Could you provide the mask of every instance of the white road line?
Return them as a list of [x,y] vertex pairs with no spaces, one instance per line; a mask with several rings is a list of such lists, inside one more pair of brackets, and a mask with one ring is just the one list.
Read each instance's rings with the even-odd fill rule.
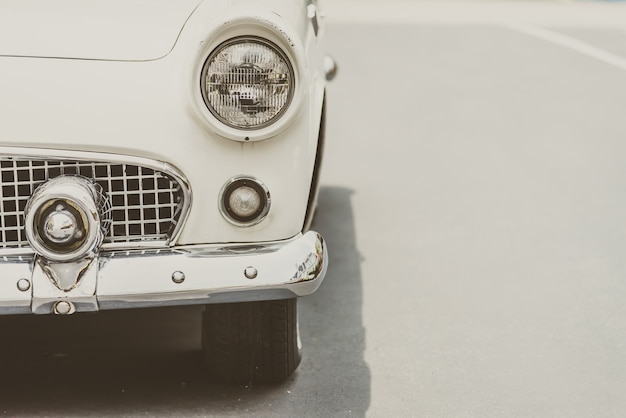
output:
[[561,46],[570,49],[587,56],[624,70],[626,70],[626,59],[620,56],[611,53],[592,45],[551,30],[525,24],[514,23],[510,23],[503,26],[511,30],[541,39]]
[[[486,25],[506,28],[521,33],[564,47],[626,71],[626,58],[614,54],[590,44],[562,34],[556,31],[560,28],[577,28],[610,29],[624,31],[626,27],[626,2],[619,3],[607,2],[558,2],[490,1],[479,0],[473,1],[427,1],[389,0],[385,1],[363,0],[326,0],[323,4],[325,14],[331,24],[401,24],[456,25]],[[550,30],[544,27],[555,28]]]
[[320,0],[322,12],[331,23],[350,24],[459,24],[500,24],[512,21],[518,21],[538,26],[592,28],[626,28],[626,2],[573,2],[543,1],[487,1],[483,0],[467,1],[450,0],[442,1],[431,1],[389,0],[384,1],[364,0]]

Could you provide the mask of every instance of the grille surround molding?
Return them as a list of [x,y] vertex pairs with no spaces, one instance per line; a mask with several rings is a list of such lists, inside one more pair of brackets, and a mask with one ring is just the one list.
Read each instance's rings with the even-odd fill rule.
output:
[[[144,239],[145,226],[139,226],[141,233],[124,236],[115,235],[113,231],[114,224],[101,247],[102,250],[138,249],[147,248],[163,248],[172,246],[177,240],[186,221],[191,203],[191,190],[188,182],[180,171],[171,164],[147,158],[100,152],[53,150],[12,147],[1,147],[0,152],[0,165],[6,165],[8,161],[16,166],[20,160],[29,167],[21,167],[30,173],[30,178],[14,179],[15,194],[20,196],[14,198],[18,223],[17,227],[22,229],[18,234],[24,236],[23,229],[25,225],[19,225],[19,217],[23,222],[22,193],[18,193],[18,187],[29,185],[28,198],[40,184],[51,178],[66,174],[62,168],[59,175],[50,175],[50,168],[66,167],[69,171],[77,170],[76,175],[81,175],[80,167],[91,169],[95,177],[85,176],[100,184],[107,180],[109,188],[105,187],[106,194],[115,210],[124,211],[126,219],[120,222],[126,225],[126,233],[130,230],[130,223],[144,222],[144,210],[139,210],[141,214],[139,219],[129,220],[130,212],[149,206],[144,204],[143,192],[141,179],[152,179],[154,183],[154,207],[156,218],[155,223],[159,222],[159,209],[168,205],[159,206],[159,183],[169,179],[170,187],[162,193],[169,193],[173,199],[175,192],[179,194],[181,202],[170,202],[171,210],[171,225],[168,232],[160,232],[148,240]],[[4,193],[0,192],[0,255],[13,255],[34,253],[28,244],[20,241],[7,245],[6,240],[4,219],[7,212],[4,207]],[[138,180],[139,187],[132,193],[140,196],[140,202],[135,205],[128,203],[128,180]],[[104,177],[95,175],[96,167],[108,167],[109,171]],[[125,169],[122,176],[111,176],[111,166],[119,170],[119,165]],[[45,169],[45,178],[41,179],[33,174],[35,169]],[[126,175],[127,167],[137,168],[137,174]],[[6,185],[2,177],[3,170],[0,166],[0,188]],[[118,190],[119,182],[113,188],[113,183],[121,180],[124,184],[122,190]],[[32,166],[33,161],[42,162],[42,165]],[[60,162],[68,162],[73,164],[55,165]],[[124,205],[119,205],[120,196],[124,200]],[[143,177],[143,170],[149,172]],[[174,192],[173,185],[179,187]],[[117,206],[113,200],[117,200]]]

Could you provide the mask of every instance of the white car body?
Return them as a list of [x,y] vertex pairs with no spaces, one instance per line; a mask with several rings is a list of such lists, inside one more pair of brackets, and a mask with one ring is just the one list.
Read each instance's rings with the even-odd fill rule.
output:
[[[320,47],[309,22],[305,1],[266,1],[261,8],[258,2],[185,0],[179,1],[109,1],[95,15],[92,10],[97,1],[3,1],[0,16],[0,55],[2,76],[0,80],[0,111],[3,116],[0,126],[0,145],[6,146],[64,150],[94,151],[142,157],[166,162],[182,170],[193,191],[193,207],[176,245],[283,240],[301,233],[307,206],[310,180],[312,176],[325,83]],[[291,56],[297,64],[299,87],[292,108],[294,114],[272,126],[271,140],[250,144],[225,139],[211,121],[198,89],[200,67],[210,51],[221,39],[249,31],[269,34],[283,46],[289,46]],[[237,228],[222,220],[215,201],[227,178],[243,173],[262,178],[272,193],[272,210],[266,222],[251,229]]]
[[[106,161],[134,164],[166,173],[187,193],[174,234],[165,242],[145,241],[97,243],[88,256],[88,262],[50,260],[27,244],[16,248],[2,243],[0,269],[4,279],[0,289],[0,313],[68,313],[140,306],[228,302],[290,298],[315,292],[325,274],[327,262],[325,243],[319,234],[308,230],[316,196],[316,175],[321,157],[320,135],[326,77],[322,44],[323,30],[315,1],[273,0],[256,1],[230,0],[116,0],[107,2],[78,0],[11,0],[0,3],[0,155],[7,159]],[[200,74],[209,54],[224,41],[242,36],[264,38],[281,49],[293,66],[295,88],[290,106],[275,123],[258,129],[242,130],[222,124],[206,107],[200,88]],[[270,212],[257,223],[243,227],[225,219],[218,203],[227,181],[239,175],[261,180],[271,196]]]

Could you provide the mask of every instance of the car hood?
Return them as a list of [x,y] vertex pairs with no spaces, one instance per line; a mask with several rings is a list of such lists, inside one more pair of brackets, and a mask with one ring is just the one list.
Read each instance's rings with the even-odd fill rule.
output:
[[202,0],[106,0],[2,0],[0,4],[0,56],[35,57],[128,61],[144,61],[158,59],[168,54],[172,49],[185,23]]

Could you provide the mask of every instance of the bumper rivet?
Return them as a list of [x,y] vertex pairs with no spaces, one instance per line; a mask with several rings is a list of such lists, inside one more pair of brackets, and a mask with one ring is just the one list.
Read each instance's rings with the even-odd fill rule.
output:
[[64,315],[71,313],[72,309],[72,305],[70,302],[64,301],[60,301],[55,304],[54,308],[54,312],[55,314]]
[[25,292],[29,290],[31,285],[29,280],[23,278],[19,280],[18,279],[17,285],[18,289],[23,292]]
[[177,284],[180,284],[184,282],[185,280],[185,275],[183,272],[179,271],[175,271],[172,275],[172,281]]
[[249,266],[244,270],[244,274],[246,278],[250,279],[254,279],[257,277],[258,273],[257,269],[251,266]]

